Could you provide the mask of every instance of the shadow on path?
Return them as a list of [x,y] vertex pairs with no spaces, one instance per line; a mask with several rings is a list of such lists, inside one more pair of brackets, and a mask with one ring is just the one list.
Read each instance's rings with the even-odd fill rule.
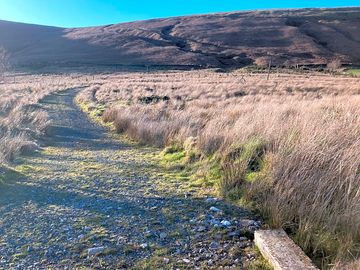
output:
[[[229,205],[222,201],[206,202],[204,198],[186,198],[170,193],[162,194],[157,191],[158,182],[154,181],[154,174],[161,173],[161,167],[146,161],[146,150],[136,149],[123,142],[112,139],[105,128],[94,123],[73,103],[78,90],[73,89],[44,98],[40,104],[49,114],[52,123],[48,130],[47,135],[41,142],[45,151],[23,158],[23,163],[19,165],[23,172],[21,178],[0,187],[0,268],[8,269],[10,265],[15,265],[17,269],[46,269],[50,267],[57,269],[73,269],[77,267],[91,267],[103,269],[122,269],[120,264],[125,261],[126,267],[130,267],[144,260],[148,260],[159,247],[166,256],[173,258],[174,265],[181,269],[192,268],[211,259],[214,267],[225,260],[230,249],[239,242],[240,230],[245,229],[237,220],[242,217],[246,217],[250,214],[243,209]],[[88,249],[94,247],[110,247],[112,251],[102,255],[101,261],[94,257],[84,257]],[[182,260],[190,255],[199,258],[184,265]],[[210,206],[217,206],[222,211],[218,213],[209,211]],[[231,226],[221,227],[222,220],[231,220]],[[219,247],[212,247],[214,240]],[[219,233],[214,233],[214,229],[219,229]],[[145,243],[147,248],[139,248]]]

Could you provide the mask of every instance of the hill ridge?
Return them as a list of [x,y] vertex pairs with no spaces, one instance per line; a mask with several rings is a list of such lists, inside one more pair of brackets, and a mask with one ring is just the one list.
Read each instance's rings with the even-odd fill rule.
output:
[[360,65],[360,6],[351,8],[291,9],[280,9],[249,11],[215,13],[204,15],[182,16],[160,19],[155,19],[92,27],[66,28],[0,21],[0,45],[10,52],[12,61],[15,66],[54,65],[171,65],[209,67],[238,67],[251,64],[266,64],[271,56],[275,65],[289,66],[296,65],[323,65],[334,59],[339,59],[345,64]]

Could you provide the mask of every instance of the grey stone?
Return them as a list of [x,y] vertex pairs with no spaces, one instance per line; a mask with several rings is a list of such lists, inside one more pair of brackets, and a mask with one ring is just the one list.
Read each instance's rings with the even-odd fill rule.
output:
[[219,201],[220,199],[214,197],[210,197],[205,200],[205,201],[209,203],[213,203]]
[[236,231],[232,231],[234,232],[229,232],[228,235],[228,237],[236,237],[240,236],[240,232]]
[[221,226],[222,225],[226,227],[231,226],[231,222],[227,220],[222,220],[221,222]]
[[214,226],[219,226],[221,224],[219,220],[213,219],[211,221],[210,219],[210,224]]
[[198,232],[202,232],[206,231],[206,227],[204,226],[200,226],[195,230]]
[[220,245],[219,243],[214,241],[215,242],[211,242],[209,246],[210,249],[217,249],[221,246]]
[[211,208],[210,206],[210,211],[211,211],[218,213],[222,211],[218,208],[213,206]]
[[140,246],[143,250],[144,249],[148,247],[148,244],[147,243],[144,243],[140,244]]
[[248,219],[242,219],[244,220],[240,220],[240,222],[241,226],[245,227],[254,226],[256,223],[256,221]]
[[167,234],[163,232],[161,233],[160,234],[160,239],[163,240],[167,237]]
[[91,256],[98,255],[104,252],[106,248],[107,247],[100,246],[102,247],[98,247],[90,248],[87,250],[88,256]]

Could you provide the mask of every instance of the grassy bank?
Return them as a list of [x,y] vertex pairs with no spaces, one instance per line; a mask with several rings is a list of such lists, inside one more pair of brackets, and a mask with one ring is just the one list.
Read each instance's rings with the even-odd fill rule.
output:
[[[238,77],[205,73],[190,73],[170,74],[128,76],[118,85],[114,82],[97,87],[91,95],[95,101],[105,105],[104,121],[113,124],[116,130],[141,143],[165,148],[161,155],[163,165],[176,168],[182,173],[182,181],[186,181],[191,186],[211,189],[226,198],[240,204],[244,204],[260,212],[272,227],[284,227],[310,256],[319,259],[318,264],[327,269],[334,263],[352,261],[359,258],[360,229],[360,197],[359,156],[360,148],[359,89],[348,78],[318,77],[325,83],[304,77],[302,86],[299,82],[301,78],[295,77],[296,87],[289,81],[283,82],[287,76],[283,75],[269,81],[258,81],[259,86],[264,85],[268,92],[260,88],[256,91],[249,85],[254,78],[250,76],[244,85],[234,84]],[[323,89],[320,84],[329,85]]]
[[49,124],[50,124],[47,113],[42,109],[39,103],[43,98],[52,93],[59,92],[71,88],[80,87],[87,83],[87,77],[85,76],[50,74],[45,75],[41,74],[27,74],[21,75],[15,74],[10,78],[6,78],[4,82],[0,84],[0,164],[11,162],[19,153],[31,151],[37,148],[36,140],[45,133]]

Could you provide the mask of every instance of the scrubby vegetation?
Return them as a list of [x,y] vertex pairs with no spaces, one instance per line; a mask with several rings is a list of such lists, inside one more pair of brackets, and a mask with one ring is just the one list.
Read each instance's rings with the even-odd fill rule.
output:
[[[359,80],[355,78],[337,77],[318,75],[290,75],[282,74],[272,75],[269,81],[261,74],[194,72],[122,75],[87,91],[93,102],[104,104],[108,108],[103,115],[104,121],[113,123],[117,131],[143,143],[167,148],[163,152],[163,162],[181,167],[192,185],[215,188],[223,196],[261,212],[271,226],[285,228],[304,249],[315,258],[320,258],[323,267],[337,261],[350,261],[359,257],[360,229],[360,169],[360,128],[360,95]],[[169,97],[165,99],[153,99],[149,102],[140,102],[154,96]]]
[[60,91],[72,87],[82,86],[86,82],[87,76],[80,80],[74,75],[66,76],[68,75],[23,75],[15,74],[7,77],[3,83],[0,83],[0,163],[4,163],[13,160],[17,153],[37,149],[36,138],[45,133],[49,122],[47,114],[38,104],[41,99],[50,93]]
[[328,266],[332,264],[358,260],[360,239],[360,155],[360,105],[360,95],[359,78],[308,73],[302,74],[273,73],[268,81],[265,74],[242,72],[217,73],[210,71],[195,71],[191,72],[130,73],[87,75],[40,76],[36,75],[18,76],[1,85],[0,114],[0,159],[2,163],[13,158],[19,151],[36,147],[33,139],[45,132],[49,122],[46,114],[37,103],[48,93],[74,87],[86,87],[78,99],[80,105],[95,119],[101,117],[118,131],[139,142],[164,148],[160,156],[163,167],[179,170],[177,180],[188,183],[189,188],[200,187],[205,190],[211,189],[226,198],[260,212],[271,226],[285,228],[309,255],[319,259],[319,265]]
[[345,71],[347,72],[347,73],[351,75],[356,77],[360,77],[360,69],[349,69]]

